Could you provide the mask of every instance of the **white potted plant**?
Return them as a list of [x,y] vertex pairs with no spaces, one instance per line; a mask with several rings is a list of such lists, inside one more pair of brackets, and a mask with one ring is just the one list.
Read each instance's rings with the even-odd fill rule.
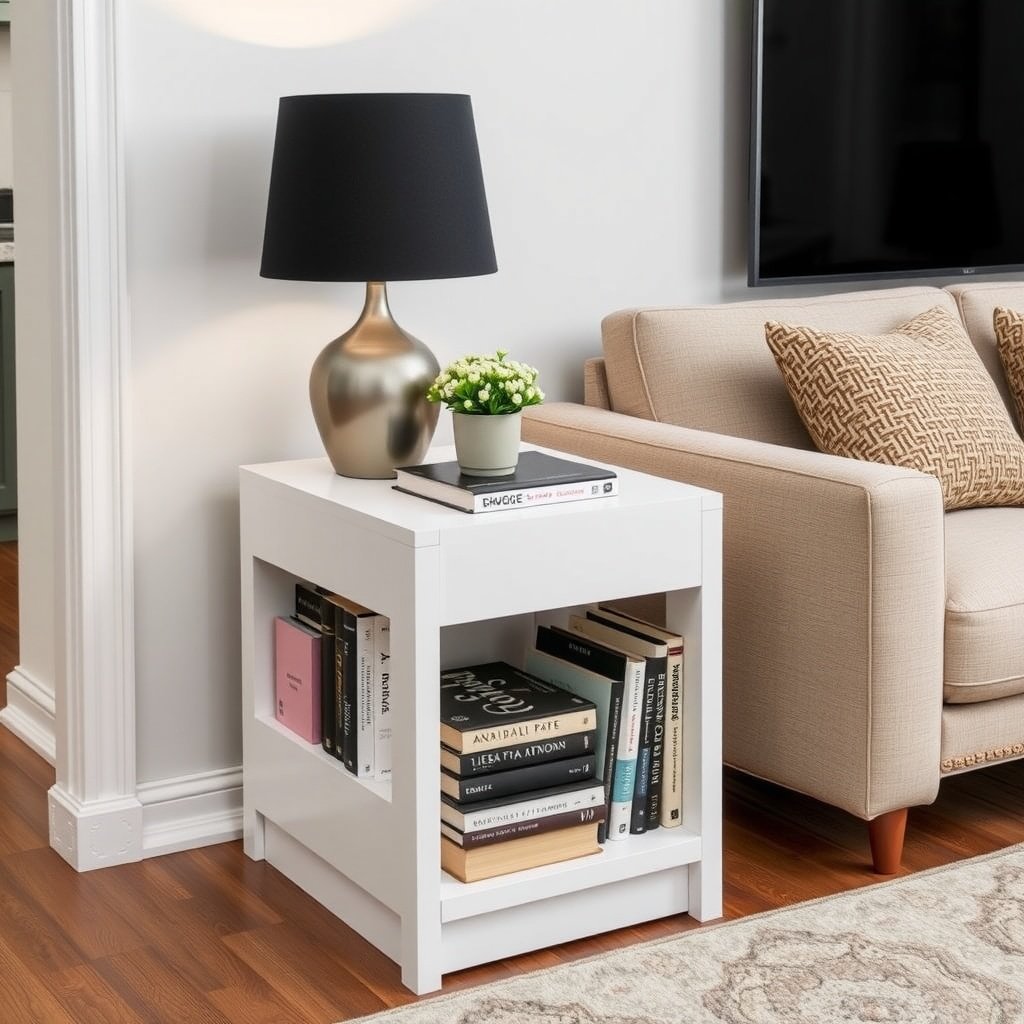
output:
[[507,359],[508,351],[500,349],[493,354],[464,356],[448,365],[438,376],[427,391],[427,400],[445,404],[452,413],[456,451],[461,473],[473,476],[499,476],[513,473],[518,463],[522,409],[543,402],[544,394],[537,385],[538,371],[527,364]]

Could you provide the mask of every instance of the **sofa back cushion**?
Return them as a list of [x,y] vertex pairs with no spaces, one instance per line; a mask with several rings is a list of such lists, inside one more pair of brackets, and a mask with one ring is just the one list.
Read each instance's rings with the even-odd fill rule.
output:
[[999,357],[993,321],[995,309],[1001,306],[1024,313],[1024,282],[981,282],[972,284],[949,286],[946,290],[955,298],[961,317],[973,344],[994,380],[1008,409],[1014,413],[1014,404]]
[[866,334],[883,334],[937,305],[958,314],[953,295],[935,287],[910,287],[805,298],[765,300],[696,307],[624,310],[606,317],[601,325],[609,399],[614,411],[652,420],[798,448],[814,448],[765,341],[765,323],[770,320],[797,323],[811,328]]

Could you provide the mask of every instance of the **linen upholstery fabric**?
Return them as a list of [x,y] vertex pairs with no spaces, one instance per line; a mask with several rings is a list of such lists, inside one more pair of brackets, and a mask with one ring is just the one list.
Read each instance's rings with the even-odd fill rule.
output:
[[873,336],[828,332],[770,322],[765,327],[767,341],[802,418],[819,449],[852,458],[903,466],[936,475],[941,485],[946,509],[1024,504],[1024,444],[1016,432],[995,387],[957,318],[938,306],[915,317],[891,333]]
[[1010,508],[965,509],[945,516],[946,586],[946,620],[943,694],[946,702],[971,703],[1024,693],[1024,509]]
[[1024,311],[1024,282],[1003,281],[948,286],[945,290],[955,299],[960,317],[974,346],[994,381],[1009,411],[1013,412],[1014,404],[1008,388],[998,354],[993,321],[993,312],[996,307],[1004,307]]
[[1024,315],[1013,310],[997,307],[994,312],[993,323],[998,352],[1008,387],[1014,403],[1018,423],[1024,430]]
[[971,770],[994,762],[1017,759],[1024,756],[1024,693],[1002,699],[970,704],[945,704],[942,714],[940,771],[944,775]]
[[604,360],[600,358],[592,358],[586,360],[584,364],[584,405],[610,409],[610,404]]
[[948,292],[932,287],[910,287],[829,296],[731,303],[723,305],[654,309],[630,309],[611,314],[602,321],[602,338],[612,410],[650,420],[804,449],[814,448],[764,343],[764,323],[768,319],[798,323],[817,329],[881,334],[937,305],[956,315],[955,299]]
[[726,760],[739,768],[826,801],[865,818],[934,799],[938,785],[944,604],[942,500],[936,478],[907,469],[846,459],[669,425],[569,403],[547,403],[524,412],[524,436],[530,442],[709,488],[724,493],[724,740]]

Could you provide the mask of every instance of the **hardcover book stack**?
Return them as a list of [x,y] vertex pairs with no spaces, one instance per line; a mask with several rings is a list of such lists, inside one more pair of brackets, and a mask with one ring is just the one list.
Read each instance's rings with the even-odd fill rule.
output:
[[682,819],[682,752],[683,638],[653,624],[642,621],[602,605],[594,605],[583,615],[570,615],[568,627],[538,626],[535,646],[526,654],[525,667],[529,673],[594,702],[598,713],[597,755],[606,794],[607,838],[618,841],[656,828],[680,826]]
[[594,702],[500,662],[448,670],[441,675],[441,860],[443,869],[465,883],[599,852],[607,804],[598,755],[598,715]]
[[[324,750],[343,762],[346,768],[357,777],[383,781],[391,777],[391,746],[390,625],[388,617],[310,583],[300,582],[295,587],[295,616],[289,619],[279,617],[275,623],[275,659],[277,671],[277,719],[310,742],[320,742]],[[301,701],[302,715],[293,710],[298,701],[294,650],[304,651],[301,663],[313,679]]]

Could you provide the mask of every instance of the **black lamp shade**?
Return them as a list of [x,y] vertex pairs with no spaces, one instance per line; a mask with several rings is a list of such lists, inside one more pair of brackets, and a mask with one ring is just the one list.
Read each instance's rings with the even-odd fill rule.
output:
[[420,280],[482,275],[497,271],[470,97],[456,94],[340,94],[284,97],[280,99],[260,276],[280,279],[314,281],[377,281]]

